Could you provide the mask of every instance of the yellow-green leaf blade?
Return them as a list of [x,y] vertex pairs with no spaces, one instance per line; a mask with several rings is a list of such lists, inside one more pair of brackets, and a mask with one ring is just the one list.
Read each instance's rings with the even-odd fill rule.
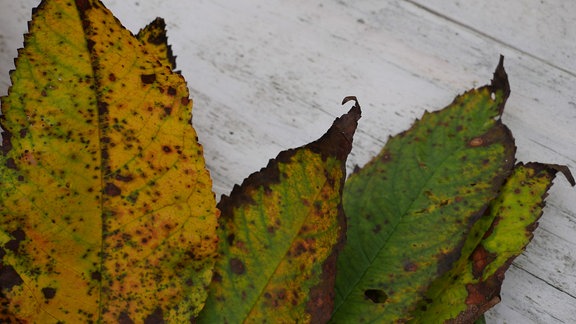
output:
[[2,272],[12,274],[11,283],[2,285],[2,292],[9,302],[8,310],[20,319],[41,322],[131,321],[156,320],[189,321],[203,306],[216,252],[217,213],[210,180],[194,130],[190,125],[191,103],[184,80],[124,28],[99,1],[44,1],[35,11],[24,48],[20,53],[8,97],[2,99],[3,127],[8,133],[3,143],[6,163],[0,166],[2,177],[1,186]]
[[[62,313],[61,307],[66,307],[67,300],[77,300],[78,310],[97,315],[99,311],[98,300],[89,295],[98,293],[99,282],[89,280],[92,270],[99,262],[98,254],[101,244],[101,206],[98,189],[94,184],[101,181],[101,172],[97,169],[101,163],[98,143],[96,98],[90,87],[94,87],[91,65],[84,41],[77,43],[74,39],[83,40],[84,36],[78,13],[61,2],[44,2],[37,9],[25,40],[25,47],[19,51],[16,70],[11,73],[12,84],[7,97],[2,98],[3,128],[6,132],[3,137],[6,163],[0,165],[2,177],[0,205],[2,230],[6,236],[2,246],[5,254],[2,261],[2,272],[11,271],[10,279],[3,283],[3,294],[11,301],[7,309],[21,319],[35,319],[40,322],[49,322]],[[81,321],[84,317],[75,313],[70,319]],[[77,114],[80,108],[86,115]],[[56,294],[42,294],[43,290]]]
[[[458,322],[470,322],[481,316],[486,311],[500,301],[500,289],[504,278],[504,274],[512,262],[526,247],[531,240],[544,206],[544,200],[558,170],[556,167],[538,163],[518,164],[507,180],[498,196],[491,204],[485,215],[473,227],[465,244],[461,258],[452,269],[433,283],[414,314],[413,322],[417,323],[426,321],[441,322],[452,320]],[[571,179],[568,170],[566,176]]]
[[331,314],[333,298],[334,268],[336,259],[336,250],[343,238],[346,223],[341,208],[341,191],[345,176],[345,160],[351,148],[351,141],[360,113],[359,107],[355,106],[349,113],[336,120],[328,132],[319,140],[300,148],[282,152],[263,169],[247,178],[240,187],[235,187],[229,198],[225,196],[219,204],[221,211],[222,259],[217,262],[214,281],[210,288],[210,296],[200,318],[202,322],[211,323],[271,322],[276,323],[301,322],[325,322]]
[[498,189],[513,165],[515,148],[511,134],[499,119],[509,92],[507,78],[501,60],[491,85],[469,91],[455,99],[453,103],[441,111],[426,114],[408,130],[390,139],[379,155],[359,171],[351,176],[346,183],[343,198],[344,209],[348,219],[347,244],[339,256],[336,286],[337,296],[333,322],[405,321],[433,280],[449,269],[458,258],[467,232],[497,193]]

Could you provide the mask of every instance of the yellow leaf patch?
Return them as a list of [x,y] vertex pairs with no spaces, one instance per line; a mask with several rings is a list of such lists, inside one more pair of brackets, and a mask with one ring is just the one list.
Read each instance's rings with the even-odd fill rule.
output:
[[1,296],[6,303],[6,313],[18,319],[33,322],[61,322],[170,320],[176,322],[188,321],[199,313],[206,297],[217,247],[217,214],[211,182],[195,132],[190,123],[191,102],[185,82],[179,74],[174,73],[166,51],[153,51],[148,37],[140,41],[127,31],[98,0],[56,1],[46,0],[35,10],[24,48],[20,50],[16,69],[11,75],[13,84],[7,97],[2,98],[3,157],[0,161],[0,258]]

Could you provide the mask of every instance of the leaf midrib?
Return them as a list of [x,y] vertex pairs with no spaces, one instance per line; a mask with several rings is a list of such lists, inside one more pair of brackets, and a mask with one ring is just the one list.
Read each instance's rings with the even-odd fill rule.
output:
[[[446,156],[438,165],[433,172],[431,172],[429,177],[422,184],[418,191],[419,192],[402,213],[399,221],[394,226],[390,233],[379,247],[377,253],[375,253],[373,258],[366,254],[362,248],[362,253],[365,255],[369,262],[369,266],[365,267],[361,274],[345,295],[340,295],[343,296],[340,304],[336,306],[332,314],[335,315],[341,307],[345,304],[349,297],[358,286],[360,282],[362,282],[368,272],[372,267],[375,260],[379,259],[385,248],[391,239],[397,231],[397,229],[404,221],[408,213],[418,198],[422,196],[424,187],[425,189],[430,181],[437,173],[447,161],[459,152],[467,148],[459,146],[448,154]],[[396,184],[399,177],[392,176],[394,187],[396,187]],[[375,181],[375,177],[369,177],[368,183]],[[401,164],[396,164],[393,171],[396,171]],[[491,130],[494,126],[493,121],[489,128]],[[364,196],[363,199],[368,201],[368,197]],[[460,114],[457,116],[462,116],[462,110],[460,110]]]

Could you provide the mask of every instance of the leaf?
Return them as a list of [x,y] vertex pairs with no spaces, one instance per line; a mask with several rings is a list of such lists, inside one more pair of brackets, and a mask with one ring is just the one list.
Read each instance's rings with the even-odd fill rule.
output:
[[28,322],[135,322],[168,320],[185,323],[198,314],[205,302],[217,251],[217,212],[210,179],[194,129],[190,125],[191,102],[184,79],[172,70],[169,52],[149,36],[161,29],[153,26],[140,34],[144,44],[126,30],[98,0],[56,1],[45,0],[34,11],[30,29],[11,76],[13,84],[7,97],[2,98],[2,126],[4,130],[0,171],[0,291],[4,310],[1,315]]
[[469,91],[455,99],[453,103],[439,112],[427,113],[408,130],[390,139],[378,156],[349,178],[344,189],[343,204],[348,220],[347,244],[339,256],[334,322],[363,322],[376,321],[389,323],[405,321],[433,280],[448,270],[459,257],[467,232],[484,211],[513,167],[515,147],[512,135],[499,119],[510,90],[501,58],[491,85]]
[[[462,251],[462,256],[452,269],[439,278],[430,286],[425,299],[421,301],[414,318],[412,322],[445,322],[465,323],[474,321],[487,310],[500,301],[499,295],[505,272],[516,257],[523,251],[532,238],[542,212],[546,195],[558,170],[557,166],[535,163],[518,164],[502,188],[497,198],[493,200],[485,214],[472,228]],[[567,168],[563,170],[569,179],[572,178]]]
[[166,26],[165,21],[161,18],[157,18],[144,28],[140,30],[136,36],[144,45],[148,53],[154,55],[161,60],[163,64],[170,66],[172,70],[176,68],[176,57],[173,55],[171,47],[167,44]]
[[300,148],[283,151],[263,169],[245,179],[241,186],[235,186],[229,197],[223,196],[218,206],[222,212],[220,233],[222,258],[216,263],[214,279],[206,306],[200,316],[201,322],[214,323],[268,322],[272,323],[305,322],[319,323],[327,321],[332,311],[336,253],[344,238],[345,220],[341,206],[341,192],[345,177],[345,160],[351,149],[351,140],[360,117],[360,107],[356,104],[347,114],[337,119],[327,133],[318,140]]

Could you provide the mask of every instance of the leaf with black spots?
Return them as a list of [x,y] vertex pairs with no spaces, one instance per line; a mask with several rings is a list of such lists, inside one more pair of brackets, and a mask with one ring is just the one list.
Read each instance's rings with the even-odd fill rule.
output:
[[36,322],[140,322],[166,320],[185,322],[196,316],[205,302],[217,251],[217,209],[202,151],[190,122],[191,101],[184,78],[173,71],[173,58],[167,45],[162,21],[157,21],[139,33],[140,40],[127,31],[98,0],[45,0],[34,11],[24,46],[19,53],[8,96],[2,98],[3,153],[0,157],[0,274],[2,278],[0,319]]
[[537,221],[541,217],[545,198],[557,171],[562,171],[574,186],[574,181],[568,169],[562,166],[533,163],[518,164],[502,188],[497,198],[492,201],[486,212],[471,230],[463,249],[461,257],[452,269],[436,280],[430,287],[413,316],[413,322],[417,323],[426,321],[437,322],[453,321],[457,323],[465,323],[474,321],[490,308],[500,301],[500,291],[505,273],[514,259],[523,252],[533,236],[533,232],[537,227]]
[[360,114],[360,107],[356,104],[348,113],[337,119],[327,133],[318,140],[302,147],[282,152],[263,169],[245,179],[241,186],[236,186],[229,197],[223,196],[218,206],[222,212],[220,232],[222,258],[216,263],[214,280],[210,288],[210,295],[205,308],[198,319],[205,323],[280,322],[319,323],[327,321],[332,311],[333,304],[336,255],[345,235],[345,219],[341,206],[341,197],[345,174],[345,163]]
[[377,321],[390,323],[406,321],[433,280],[449,270],[458,258],[468,232],[497,194],[500,187],[513,167],[515,147],[512,135],[500,119],[509,91],[507,77],[501,59],[490,85],[471,90],[459,96],[443,110],[431,113],[426,112],[409,130],[390,138],[378,156],[350,177],[346,183],[343,196],[344,209],[348,219],[347,244],[339,257],[334,322],[366,322]]

